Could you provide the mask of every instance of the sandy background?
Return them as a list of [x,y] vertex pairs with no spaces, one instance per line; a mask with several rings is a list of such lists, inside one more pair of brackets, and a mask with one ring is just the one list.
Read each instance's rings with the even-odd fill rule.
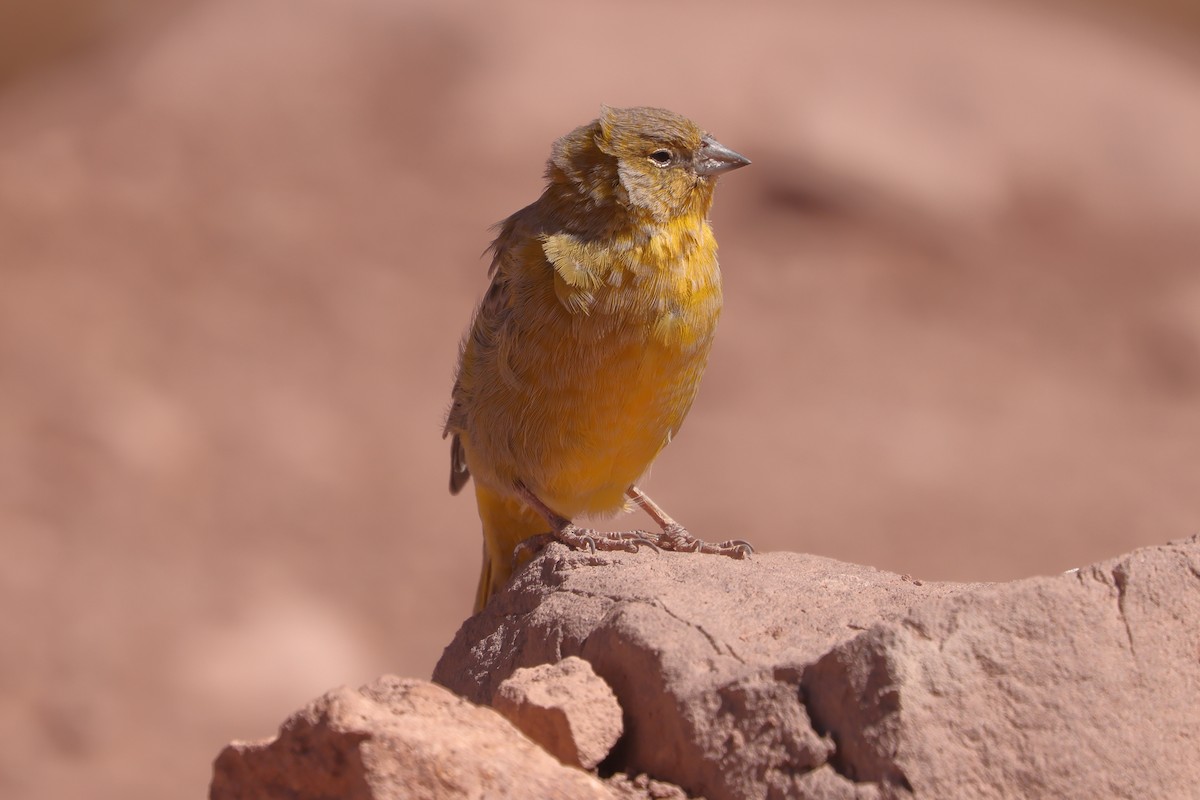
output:
[[458,339],[485,284],[487,227],[535,197],[550,141],[610,105],[657,104],[688,114],[755,163],[722,181],[714,214],[728,291],[725,317],[699,403],[647,486],[667,510],[705,538],[747,537],[761,548],[809,551],[933,579],[1000,580],[1059,570],[1200,530],[1200,62],[1188,30],[981,4],[616,3],[604,6],[272,0],[154,3],[13,0],[0,9],[0,796],[16,798],[191,798],[205,793],[211,759],[226,740],[269,735],[284,715],[327,688],[392,672],[425,677],[472,603],[480,537],[471,498],[447,495],[448,449],[440,437]]

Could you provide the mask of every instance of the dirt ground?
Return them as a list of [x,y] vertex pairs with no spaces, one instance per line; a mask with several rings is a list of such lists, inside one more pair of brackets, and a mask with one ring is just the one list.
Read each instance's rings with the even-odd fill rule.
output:
[[1188,40],[1016,6],[927,1],[900,5],[741,3],[571,5],[289,0],[179,2],[167,11],[129,0],[77,21],[78,3],[61,0],[60,18],[44,19],[0,68],[0,260],[0,795],[9,798],[154,798],[203,794],[214,755],[228,739],[267,736],[287,713],[335,684],[359,684],[385,672],[425,677],[471,606],[481,546],[472,499],[447,495],[448,448],[440,435],[459,337],[484,286],[489,225],[536,197],[550,141],[610,105],[657,104],[689,115],[755,163],[721,181],[714,213],[728,300],[705,385],[687,425],[656,466],[647,488],[671,513],[705,538],[747,537],[761,549],[812,552],[932,579],[1001,580],[1060,570],[1200,530],[1200,79]]

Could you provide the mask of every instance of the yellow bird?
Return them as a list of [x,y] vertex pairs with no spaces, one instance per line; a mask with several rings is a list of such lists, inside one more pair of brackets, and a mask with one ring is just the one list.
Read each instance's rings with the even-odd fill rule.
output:
[[[490,286],[464,339],[444,435],[452,436],[450,490],[456,494],[473,475],[484,537],[483,566],[476,601],[477,612],[506,581],[531,541],[543,533],[576,548],[635,551],[641,545],[744,557],[753,549],[741,539],[713,544],[694,538],[634,485],[679,429],[696,396],[723,303],[716,242],[708,219],[717,175],[751,163],[683,117],[661,108],[602,108],[600,117],[556,141],[546,166],[546,188],[538,200],[504,220],[491,247]],[[576,516],[606,514],[629,507],[628,500],[642,507],[664,531],[601,532],[576,526]]]

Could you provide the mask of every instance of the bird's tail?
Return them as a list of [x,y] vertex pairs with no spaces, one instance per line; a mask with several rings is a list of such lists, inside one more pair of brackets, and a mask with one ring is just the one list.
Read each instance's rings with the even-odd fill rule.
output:
[[475,604],[475,613],[481,611],[488,601],[508,580],[517,565],[513,561],[513,551],[520,542],[531,537],[548,531],[549,527],[545,519],[521,500],[510,496],[503,496],[476,482],[476,493],[479,513],[482,523],[484,540],[482,569]]

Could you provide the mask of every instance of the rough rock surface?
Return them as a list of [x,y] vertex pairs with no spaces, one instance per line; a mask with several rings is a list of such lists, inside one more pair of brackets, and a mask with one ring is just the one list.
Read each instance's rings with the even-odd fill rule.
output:
[[357,691],[344,688],[331,691],[285,721],[276,739],[227,745],[215,762],[210,800],[314,800],[332,798],[347,800],[380,800],[464,798],[615,798],[619,796],[589,774],[563,766],[519,733],[495,711],[475,706],[428,682],[387,676]]
[[[689,795],[676,785],[671,783],[656,780],[644,775],[631,776],[618,773],[608,778],[605,782],[614,792],[620,800],[689,800]],[[703,798],[691,798],[691,800],[703,800]]]
[[565,764],[591,770],[607,756],[623,732],[622,710],[612,690],[594,671],[588,662],[575,656],[570,656],[556,663],[515,670],[513,675],[501,683],[491,705],[527,736]]
[[671,554],[586,554],[552,546],[482,612],[465,623],[439,662],[434,679],[475,702],[486,703],[513,670],[580,656],[614,689],[624,711],[626,734],[606,767],[642,772],[713,800],[755,797],[869,798],[874,797],[1187,797],[1200,780],[1200,540],[1194,537],[1059,575],[999,584],[929,584],[888,573],[810,556],[769,552],[745,561]]

